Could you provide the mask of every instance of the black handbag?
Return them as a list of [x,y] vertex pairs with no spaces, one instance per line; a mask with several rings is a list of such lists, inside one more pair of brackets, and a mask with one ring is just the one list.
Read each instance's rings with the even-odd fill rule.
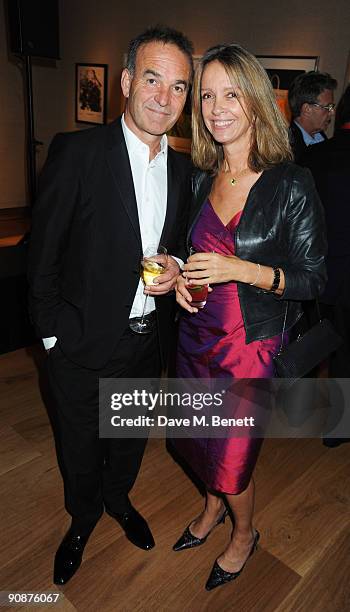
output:
[[331,322],[327,319],[321,317],[318,299],[316,301],[318,320],[316,324],[312,325],[310,329],[286,346],[284,346],[284,340],[286,323],[288,311],[288,301],[286,306],[280,347],[278,352],[274,359],[276,375],[281,378],[289,379],[285,386],[291,387],[296,381],[309,373],[319,364],[324,360],[343,343],[343,339],[339,336]]

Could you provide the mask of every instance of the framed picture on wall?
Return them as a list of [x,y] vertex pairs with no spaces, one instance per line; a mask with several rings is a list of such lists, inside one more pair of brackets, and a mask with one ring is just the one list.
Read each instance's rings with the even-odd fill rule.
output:
[[288,123],[290,122],[291,116],[288,104],[288,90],[292,82],[298,75],[309,71],[318,70],[319,56],[263,56],[257,55],[256,57],[265,69],[269,77],[274,88],[277,102]]
[[[184,109],[178,120],[170,131],[167,133],[169,145],[177,151],[190,154],[191,148],[192,133],[191,124],[191,89],[188,94]],[[201,57],[200,55],[193,56],[194,67],[196,67]]]
[[350,50],[349,50],[346,68],[345,73],[343,90],[347,89],[346,88],[350,83]]
[[106,123],[107,96],[107,86],[108,66],[105,64],[98,64],[78,63],[76,66],[76,98],[75,103],[76,115],[75,120],[78,122],[98,124],[102,124]]

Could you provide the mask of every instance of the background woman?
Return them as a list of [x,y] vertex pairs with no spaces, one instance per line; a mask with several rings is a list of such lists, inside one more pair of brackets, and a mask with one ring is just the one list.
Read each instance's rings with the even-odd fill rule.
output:
[[[178,376],[190,378],[268,378],[274,376],[273,357],[278,350],[287,300],[289,304],[286,329],[291,328],[301,315],[300,300],[312,299],[322,291],[325,281],[324,256],[326,251],[322,210],[309,171],[292,164],[286,124],[277,107],[269,79],[256,58],[237,44],[216,46],[205,53],[197,69],[193,91],[193,160],[198,169],[194,182],[194,197],[188,240],[197,253],[190,257],[178,282],[177,300],[184,310],[181,322],[178,355]],[[237,439],[177,440],[176,446],[207,486],[206,508],[188,527],[173,549],[181,550],[204,543],[210,531],[224,519],[225,500],[234,518],[234,529],[228,546],[215,562],[206,585],[208,590],[236,578],[256,547],[259,536],[252,523],[254,499],[253,471],[262,440],[246,437]],[[211,285],[206,305],[201,311],[191,305],[191,296],[186,287],[190,283]]]

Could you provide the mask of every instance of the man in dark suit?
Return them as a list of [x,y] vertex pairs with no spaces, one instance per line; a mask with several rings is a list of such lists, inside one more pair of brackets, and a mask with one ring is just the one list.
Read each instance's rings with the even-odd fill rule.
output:
[[[193,71],[192,44],[183,34],[169,28],[157,27],[146,31],[130,43],[127,64],[121,79],[122,91],[127,100],[124,115],[109,125],[54,137],[40,182],[39,197],[34,208],[29,267],[31,309],[34,321],[48,351],[48,372],[55,403],[54,426],[58,459],[64,482],[66,508],[72,518],[72,523],[55,556],[54,583],[66,583],[79,568],[86,542],[104,510],[121,525],[130,541],[146,551],[154,546],[152,534],[145,520],[131,504],[128,495],[139,472],[146,439],[98,439],[98,378],[158,378],[167,358],[167,341],[174,310],[172,291],[179,273],[179,262],[173,256],[184,257],[183,242],[190,191],[190,161],[168,147],[165,134],[174,124],[182,112]],[[163,244],[169,253],[165,272],[157,278],[157,284],[145,288],[149,296],[146,318],[152,333],[138,334],[129,329],[130,320],[141,316],[145,298],[139,275],[142,252],[150,243]]]
[[[334,137],[308,149],[301,161],[303,165],[307,166],[312,172],[319,195],[325,210],[328,246],[328,254],[326,260],[328,280],[324,293],[320,299],[324,316],[330,319],[345,342],[329,358],[329,377],[334,378],[350,378],[350,217],[350,84],[340,99],[336,115]],[[323,441],[328,446],[335,446],[345,440],[328,438]]]
[[325,132],[330,122],[332,114],[335,108],[333,92],[337,86],[337,82],[327,73],[311,71],[297,76],[292,83],[289,89],[288,96],[288,100],[292,116],[292,121],[289,129],[290,141],[294,155],[295,162],[299,163],[301,158],[304,154],[309,146],[321,142],[327,138]]

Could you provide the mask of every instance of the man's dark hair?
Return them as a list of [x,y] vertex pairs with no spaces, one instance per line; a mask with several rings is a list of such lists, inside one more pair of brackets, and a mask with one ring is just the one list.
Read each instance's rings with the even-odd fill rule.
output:
[[313,71],[311,71],[297,76],[291,84],[288,94],[288,98],[289,104],[293,118],[300,117],[302,106],[305,102],[311,104],[316,102],[319,95],[325,90],[335,90],[337,86],[337,81],[329,75],[331,74]]
[[343,93],[337,105],[335,120],[335,130],[340,129],[343,124],[350,121],[350,83]]
[[161,42],[165,44],[172,44],[177,46],[179,50],[183,52],[187,56],[191,70],[190,77],[192,81],[193,71],[193,54],[194,50],[192,42],[183,34],[181,32],[167,26],[158,25],[149,28],[132,40],[129,45],[127,57],[126,67],[132,76],[135,70],[137,51],[142,45],[153,42]]

